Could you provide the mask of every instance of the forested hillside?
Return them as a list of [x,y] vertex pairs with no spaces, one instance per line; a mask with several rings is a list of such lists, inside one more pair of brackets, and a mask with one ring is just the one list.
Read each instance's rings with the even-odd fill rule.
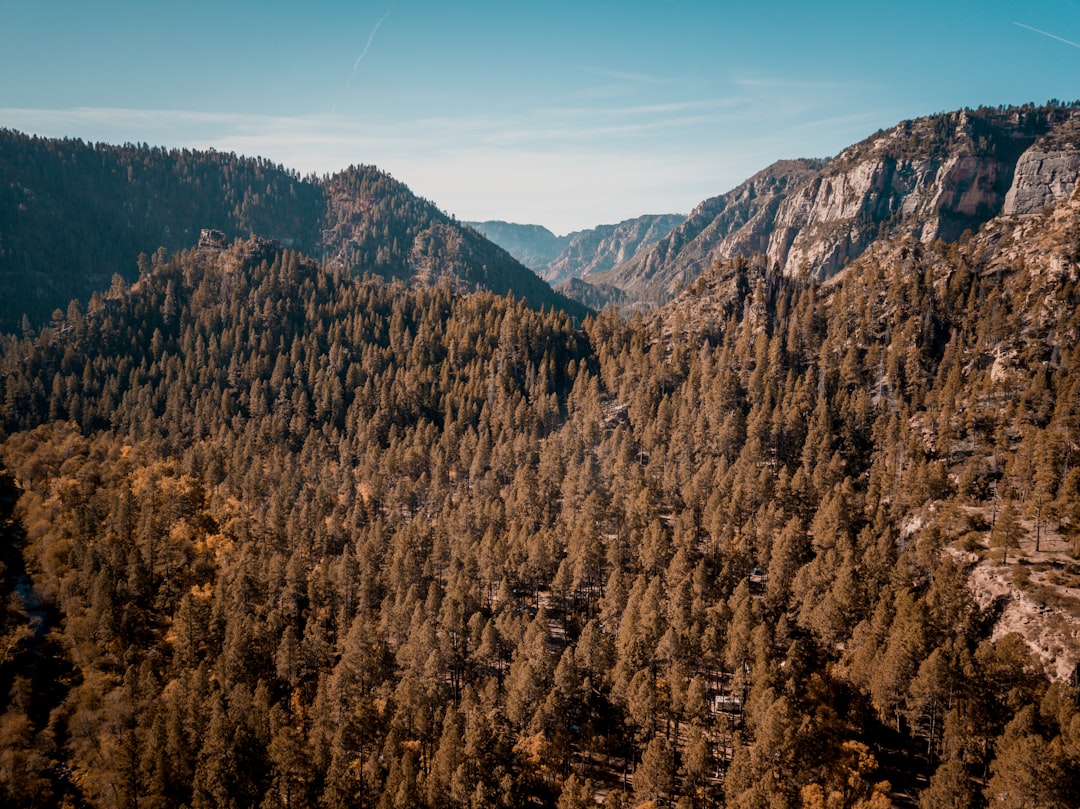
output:
[[152,254],[161,246],[171,251],[196,245],[202,228],[221,229],[229,240],[254,233],[316,251],[326,207],[322,189],[289,170],[261,159],[247,159],[214,151],[170,150],[133,145],[118,146],[33,137],[9,130],[0,130],[0,283],[4,302],[0,307],[0,332],[19,332],[24,313],[30,325],[38,327],[73,297],[86,301],[93,292],[108,289],[113,274],[119,274],[129,282],[137,278],[139,253]]
[[422,285],[445,282],[462,292],[480,289],[524,299],[535,308],[554,307],[583,318],[588,308],[553,291],[549,285],[499,246],[438,210],[434,204],[414,195],[407,186],[372,167],[353,167],[323,181],[328,198],[326,225],[321,242],[328,265],[350,275],[367,274]]
[[[674,805],[696,807],[1074,806],[1080,790],[1080,698],[1054,665],[1076,655],[1080,448],[1080,200],[1074,197],[1038,218],[998,220],[955,243],[883,242],[826,284],[780,275],[764,259],[718,262],[673,304],[648,319],[604,313],[576,328],[567,315],[437,281],[422,288],[352,277],[260,240],[158,257],[138,281],[68,310],[29,339],[6,338],[0,363],[4,610],[0,617],[0,690],[9,695],[0,722],[0,790],[8,805],[429,807]],[[967,582],[976,570],[1006,577],[1042,607],[1037,620],[1071,622],[1074,647],[1045,650],[1001,629],[1002,601],[981,605]]]
[[373,274],[422,284],[446,275],[463,290],[482,288],[527,299],[534,306],[561,307],[583,317],[585,308],[560,296],[507,253],[372,166],[352,167],[329,177],[300,177],[296,172],[263,160],[216,152],[86,143],[80,140],[39,138],[0,128],[0,328],[0,332],[21,333],[48,323],[56,309],[63,310],[73,297],[83,301],[108,289],[114,274],[130,284],[149,266],[149,257],[163,247],[166,253],[196,246],[203,228],[222,231],[226,242],[256,234],[326,260],[349,275]]

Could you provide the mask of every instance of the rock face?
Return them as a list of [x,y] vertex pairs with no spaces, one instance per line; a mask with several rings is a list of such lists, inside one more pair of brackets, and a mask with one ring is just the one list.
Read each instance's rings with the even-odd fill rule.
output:
[[1047,207],[1071,196],[1080,175],[1080,117],[1073,117],[1057,127],[1034,144],[1021,156],[1016,166],[1013,184],[1006,196],[1002,212],[1007,215],[1025,216],[1038,214]]
[[854,145],[829,161],[783,161],[767,168],[727,194],[704,201],[682,225],[651,248],[591,280],[615,285],[639,303],[663,304],[718,259],[760,254],[786,274],[824,281],[882,237],[907,235],[928,243],[940,238],[949,242],[999,214],[1030,215],[1071,194],[1080,175],[1080,109],[1060,107],[966,110],[905,122]]
[[658,304],[670,299],[681,286],[693,280],[719,256],[747,255],[767,251],[774,228],[774,223],[780,204],[791,190],[809,181],[823,165],[822,161],[781,161],[755,175],[727,194],[704,201],[691,213],[684,224],[630,260],[594,277],[590,281],[610,284],[623,290],[635,300]]

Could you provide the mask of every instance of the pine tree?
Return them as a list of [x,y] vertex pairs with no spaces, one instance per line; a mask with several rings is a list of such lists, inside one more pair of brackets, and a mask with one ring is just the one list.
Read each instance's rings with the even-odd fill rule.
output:
[[991,546],[1002,550],[1001,564],[1008,564],[1008,554],[1010,550],[1018,550],[1020,546],[1020,540],[1024,533],[1016,507],[1011,499],[1006,499],[995,521],[991,531],[990,542]]
[[947,759],[938,768],[930,780],[929,787],[921,793],[919,800],[919,809],[967,809],[972,805],[975,796],[971,778],[962,762],[958,759]]
[[675,769],[674,752],[665,735],[652,736],[642,755],[641,761],[634,772],[633,780],[635,793],[641,800],[653,800],[660,804],[672,791],[675,784]]
[[1060,780],[1060,761],[1036,727],[1036,712],[1034,706],[1027,705],[1009,723],[997,745],[995,757],[990,766],[991,777],[984,792],[991,805],[1015,809],[1037,806],[1064,809],[1067,804],[1062,802],[1056,793]]

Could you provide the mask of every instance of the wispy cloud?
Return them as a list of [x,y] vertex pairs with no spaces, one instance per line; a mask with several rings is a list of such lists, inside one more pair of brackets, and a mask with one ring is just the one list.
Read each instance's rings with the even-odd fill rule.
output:
[[1070,40],[1025,24],[1017,21],[1013,21],[1013,25],[1041,35],[1075,48],[1080,48],[1080,43],[1075,42]]
[[764,77],[735,77],[730,81],[737,86],[752,88],[766,88],[804,90],[808,89],[821,90],[835,90],[845,85],[841,82],[829,80],[818,80],[796,79],[778,76]]
[[717,110],[731,108],[745,104],[745,99],[737,96],[685,100],[648,104],[602,107],[565,107],[544,109],[544,114],[580,115],[614,117],[629,117],[662,115],[699,110]]
[[588,72],[598,77],[620,81],[641,84],[666,84],[672,82],[671,78],[649,74],[598,68],[590,68]]
[[[371,47],[377,33],[382,25],[390,15],[398,0],[392,0],[390,5],[373,27],[363,48],[355,61],[348,80],[342,93],[343,94],[349,90],[360,66]],[[336,101],[330,112],[336,112],[337,103]]]
[[67,124],[88,125],[122,126],[161,122],[166,118],[170,123],[223,124],[257,120],[267,120],[270,116],[256,116],[233,113],[173,110],[75,106],[69,108],[49,109],[27,108],[0,108],[0,118],[18,128],[24,121],[33,121],[37,125],[49,127],[62,126]]

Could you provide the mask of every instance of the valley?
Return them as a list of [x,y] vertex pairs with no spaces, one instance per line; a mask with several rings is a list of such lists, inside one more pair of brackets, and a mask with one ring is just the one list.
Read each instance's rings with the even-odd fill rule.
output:
[[0,800],[4,805],[123,807],[718,807],[772,809],[1076,805],[1080,780],[1080,115],[1075,104],[957,110],[897,124],[827,159],[781,161],[682,217],[641,217],[555,244],[536,228],[467,226],[374,167],[354,167],[320,179],[236,156],[50,141],[1,132],[0,277],[5,289],[0,346]]

